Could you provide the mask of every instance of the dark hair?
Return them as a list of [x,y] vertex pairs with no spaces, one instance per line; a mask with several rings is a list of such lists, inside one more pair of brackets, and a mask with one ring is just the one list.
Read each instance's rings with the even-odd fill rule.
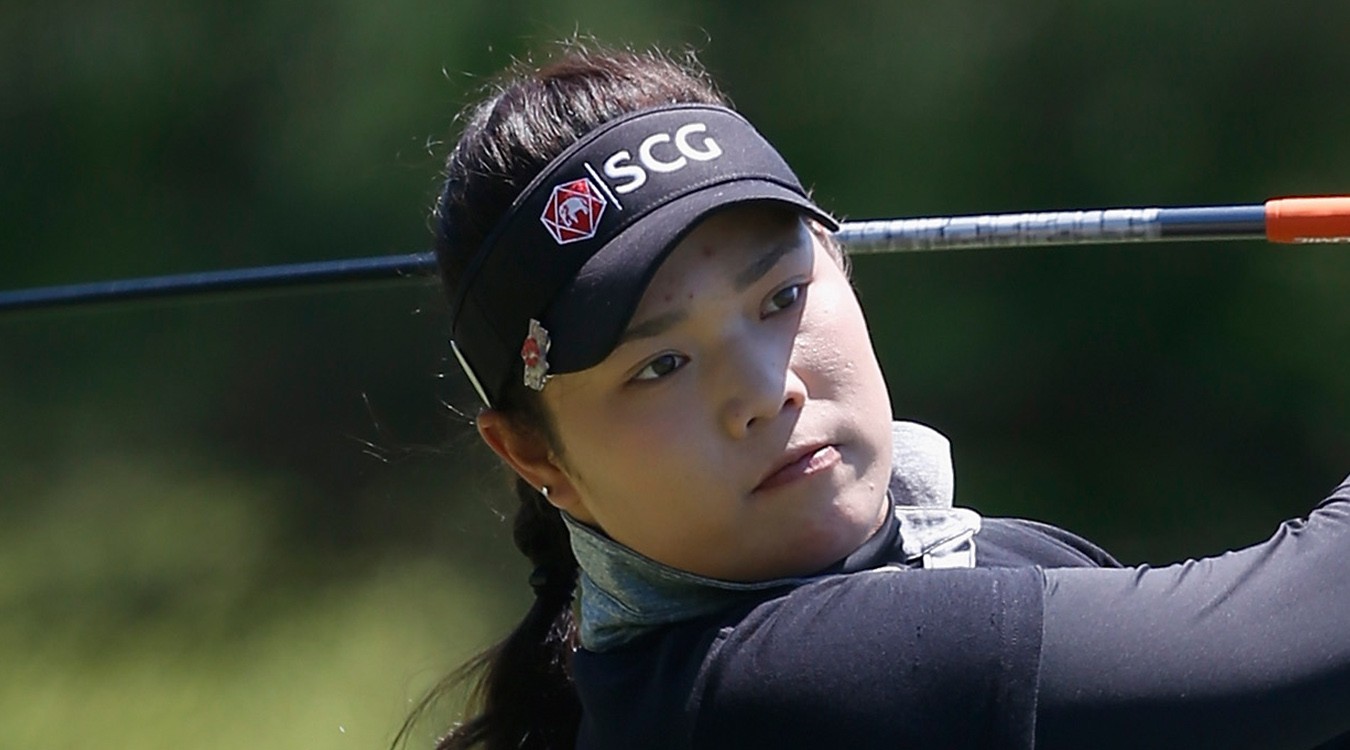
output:
[[[627,113],[669,103],[727,103],[690,54],[680,61],[658,52],[601,49],[570,41],[551,60],[538,67],[526,61],[510,68],[484,101],[465,110],[461,136],[447,159],[444,184],[433,213],[436,255],[446,291],[452,290],[479,246],[524,187],[556,156],[594,127]],[[441,695],[475,679],[469,715],[438,742],[437,750],[457,750],[480,746],[489,750],[567,748],[574,747],[581,708],[569,671],[575,640],[572,598],[578,568],[560,512],[529,484],[517,477],[515,486],[519,502],[513,529],[514,543],[535,567],[536,599],[522,621],[506,638],[442,681],[411,715],[395,740],[397,746],[423,711]],[[547,441],[559,456],[563,451],[537,393],[522,386],[520,364],[496,406],[519,429],[532,431]]]

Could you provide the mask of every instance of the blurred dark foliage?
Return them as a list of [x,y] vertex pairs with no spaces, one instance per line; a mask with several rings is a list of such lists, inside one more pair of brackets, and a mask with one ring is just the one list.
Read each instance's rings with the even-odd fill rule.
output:
[[[1192,5],[1159,2],[885,3],[591,3],[585,12],[547,2],[112,3],[67,0],[0,9],[0,287],[9,288],[239,266],[420,251],[428,245],[425,217],[457,112],[498,68],[578,29],[614,43],[695,47],[735,101],[787,155],[824,205],[849,219],[1009,210],[1256,202],[1275,195],[1350,191],[1350,5],[1335,3]],[[1344,248],[1213,243],[970,252],[857,259],[854,270],[899,416],[931,423],[954,439],[959,501],[991,514],[1028,515],[1075,528],[1127,559],[1167,562],[1257,540],[1285,517],[1303,513],[1350,469],[1349,256]],[[451,404],[471,410],[473,399],[446,358],[444,306],[433,283],[411,283],[11,315],[0,319],[0,514],[18,524],[65,474],[103,454],[139,451],[275,479],[289,488],[273,507],[272,567],[305,577],[335,576],[390,555],[435,555],[497,571],[506,542],[491,495],[504,482]]]

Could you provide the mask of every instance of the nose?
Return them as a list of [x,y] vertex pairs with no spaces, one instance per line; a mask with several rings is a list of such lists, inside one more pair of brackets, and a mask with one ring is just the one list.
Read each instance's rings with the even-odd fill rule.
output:
[[724,390],[723,415],[724,428],[730,436],[737,439],[747,437],[762,423],[769,422],[785,412],[796,412],[804,405],[807,397],[807,386],[794,365],[792,352],[774,352],[765,347],[748,347],[741,351],[741,356],[727,357],[723,363]]

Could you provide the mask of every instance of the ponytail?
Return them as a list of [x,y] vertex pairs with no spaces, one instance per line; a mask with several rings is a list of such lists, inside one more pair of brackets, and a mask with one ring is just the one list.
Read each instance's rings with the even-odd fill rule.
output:
[[580,703],[570,675],[571,656],[576,644],[576,628],[571,604],[578,568],[560,512],[549,504],[545,496],[517,477],[515,490],[520,502],[514,521],[513,538],[518,549],[536,566],[529,580],[536,597],[522,620],[509,635],[442,681],[416,708],[393,741],[395,748],[407,737],[413,725],[438,698],[463,683],[473,683],[469,708],[471,718],[451,729],[436,745],[436,750],[466,750],[477,747],[487,750],[558,750],[574,748],[581,710]]

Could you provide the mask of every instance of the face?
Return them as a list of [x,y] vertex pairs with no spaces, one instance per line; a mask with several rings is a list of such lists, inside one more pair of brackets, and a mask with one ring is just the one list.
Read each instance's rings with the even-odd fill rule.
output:
[[550,489],[553,502],[623,544],[664,564],[710,577],[746,581],[814,572],[851,553],[878,528],[886,512],[885,493],[891,466],[890,407],[888,395],[853,288],[833,256],[795,213],[778,208],[746,205],[716,214],[694,229],[661,266],[642,299],[619,346],[599,366],[553,378],[541,394],[554,422],[559,452],[549,456],[561,476]]

